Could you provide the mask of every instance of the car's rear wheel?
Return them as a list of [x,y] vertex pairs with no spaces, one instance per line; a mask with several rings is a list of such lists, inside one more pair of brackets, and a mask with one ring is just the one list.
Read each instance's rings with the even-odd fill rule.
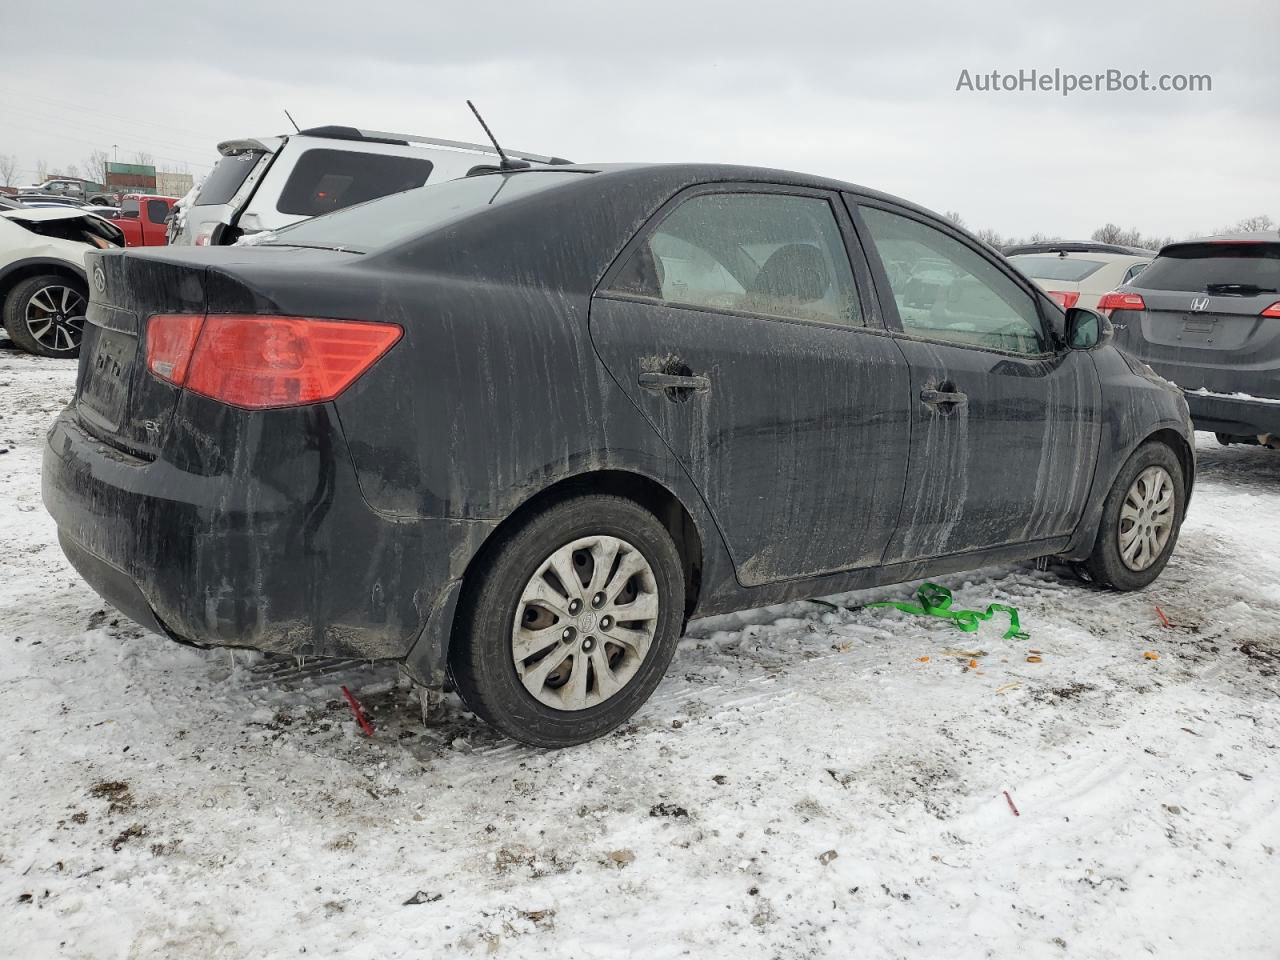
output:
[[40,356],[70,358],[78,356],[83,329],[84,316],[88,303],[88,292],[81,280],[55,274],[33,276],[17,283],[10,292],[4,304],[4,326],[10,337],[23,350]]
[[1185,482],[1181,465],[1176,455],[1167,445],[1152,440],[1136,450],[1120,471],[1106,499],[1101,523],[1093,551],[1084,566],[1090,579],[1102,585],[1124,591],[1141,589],[1155,580],[1165,567],[1176,544],[1185,509]]
[[608,495],[586,495],[562,501],[534,515],[491,550],[464,595],[450,657],[451,670],[459,693],[468,707],[509,737],[537,746],[564,747],[600,737],[626,720],[647,700],[665,672],[676,647],[683,622],[684,576],[679,554],[666,528],[649,512],[632,500]]

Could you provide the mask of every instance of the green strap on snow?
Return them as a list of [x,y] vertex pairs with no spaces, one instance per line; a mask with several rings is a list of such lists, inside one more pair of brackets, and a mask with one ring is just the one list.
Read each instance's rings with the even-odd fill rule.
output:
[[997,611],[1009,614],[1010,627],[1002,636],[1007,639],[1029,639],[1029,634],[1021,631],[1018,611],[1014,607],[1002,604],[989,604],[985,612],[970,610],[951,610],[952,592],[946,587],[927,581],[918,588],[917,595],[920,605],[888,601],[869,604],[868,607],[891,607],[910,614],[934,616],[949,619],[963,632],[976,632],[982,622],[991,619]]

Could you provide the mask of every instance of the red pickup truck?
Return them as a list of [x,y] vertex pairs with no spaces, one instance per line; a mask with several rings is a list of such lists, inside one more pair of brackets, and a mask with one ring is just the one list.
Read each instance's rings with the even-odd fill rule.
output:
[[122,198],[118,217],[114,222],[124,231],[126,247],[161,245],[166,244],[166,224],[176,202],[176,198],[153,195],[128,194]]

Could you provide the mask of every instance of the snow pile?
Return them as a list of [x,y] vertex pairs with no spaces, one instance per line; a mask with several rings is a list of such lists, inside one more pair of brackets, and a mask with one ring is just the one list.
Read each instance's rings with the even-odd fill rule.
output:
[[[857,608],[870,600],[911,598],[912,585],[695,621],[655,699],[619,733],[582,748],[547,754],[501,740],[450,702],[432,727],[389,667],[202,654],[144,633],[101,604],[64,563],[39,499],[40,446],[48,422],[72,392],[74,366],[0,350],[2,546],[0,552],[0,722],[6,732],[0,848],[0,936],[13,957],[544,957],[548,958],[937,957],[1274,957],[1280,934],[1280,710],[1280,454],[1202,442],[1201,478],[1177,555],[1162,580],[1142,595],[1105,594],[1024,566],[946,578],[960,608],[1014,604],[1031,639],[1003,640],[1001,617],[968,635],[939,620]],[[360,733],[339,690],[350,686],[377,727],[372,739]]]

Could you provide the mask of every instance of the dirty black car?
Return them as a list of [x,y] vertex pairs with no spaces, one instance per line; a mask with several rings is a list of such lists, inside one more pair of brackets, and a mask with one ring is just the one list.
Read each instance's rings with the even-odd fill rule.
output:
[[1262,444],[1280,450],[1280,232],[1272,230],[1167,244],[1145,271],[1098,303],[1112,317],[1118,346],[1144,361],[1184,390],[1196,428],[1214,432],[1222,443]]
[[[423,685],[454,684],[467,705],[510,737],[558,747],[600,736],[633,714],[659,683],[689,617],[1035,558],[1061,556],[1098,583],[1128,591],[1152,582],[1173,551],[1194,477],[1190,426],[1181,393],[1109,345],[1106,319],[1089,311],[1064,312],[989,248],[945,220],[909,203],[845,183],[765,169],[701,165],[653,165],[491,173],[384,198],[270,234],[254,247],[158,249],[91,256],[92,291],[76,393],[49,433],[42,489],[67,557],[98,592],[139,623],[182,642],[308,654],[397,659]],[[920,261],[953,277],[926,306],[907,305],[904,286]]]

